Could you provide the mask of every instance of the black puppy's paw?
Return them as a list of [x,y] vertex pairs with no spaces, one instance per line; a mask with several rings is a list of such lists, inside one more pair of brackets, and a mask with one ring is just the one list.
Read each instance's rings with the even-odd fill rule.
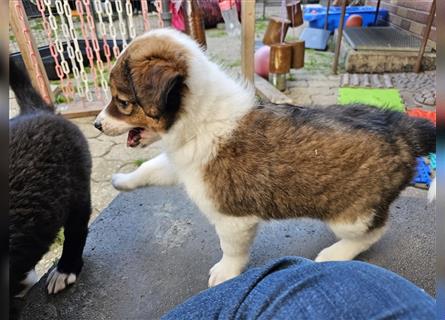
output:
[[65,273],[60,271],[56,268],[54,268],[50,273],[48,276],[47,281],[47,289],[49,294],[55,294],[63,290],[70,285],[74,283],[77,279],[77,275],[74,273]]

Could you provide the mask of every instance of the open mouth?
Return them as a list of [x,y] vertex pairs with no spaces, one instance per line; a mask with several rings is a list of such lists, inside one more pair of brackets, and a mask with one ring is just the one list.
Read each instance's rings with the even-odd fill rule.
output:
[[141,135],[144,130],[143,128],[138,127],[131,129],[128,133],[127,142],[127,146],[133,148],[139,145],[141,141],[142,136]]

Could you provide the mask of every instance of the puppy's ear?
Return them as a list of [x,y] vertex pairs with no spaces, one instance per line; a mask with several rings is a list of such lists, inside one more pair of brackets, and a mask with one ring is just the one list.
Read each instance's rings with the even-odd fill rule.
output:
[[177,113],[181,104],[181,99],[184,88],[184,74],[171,62],[160,59],[149,59],[140,70],[133,69],[135,73],[139,73],[139,77],[135,77],[135,85],[138,89],[138,98],[142,107],[147,115],[153,118],[158,119],[164,118],[169,119]]

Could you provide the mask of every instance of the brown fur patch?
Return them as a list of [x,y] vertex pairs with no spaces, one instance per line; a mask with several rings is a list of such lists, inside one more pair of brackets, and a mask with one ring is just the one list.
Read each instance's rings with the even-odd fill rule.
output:
[[[168,130],[180,113],[181,105],[181,98],[187,89],[184,82],[187,77],[187,54],[180,46],[168,38],[148,37],[143,36],[133,41],[118,59],[110,74],[110,86],[113,99],[107,107],[108,114],[133,126],[151,129],[157,132],[164,132]],[[119,100],[129,101],[129,114],[122,113],[118,108]]]
[[368,130],[356,129],[328,117],[318,121],[316,115],[300,116],[306,109],[292,106],[270,106],[256,108],[241,120],[238,127],[227,141],[222,141],[216,156],[205,169],[205,179],[210,195],[217,204],[220,211],[225,214],[236,216],[254,215],[264,219],[278,219],[306,217],[339,222],[351,222],[362,215],[373,215],[372,228],[382,226],[386,220],[389,206],[411,179],[415,165],[415,157],[409,150],[408,143],[401,138],[392,140]]

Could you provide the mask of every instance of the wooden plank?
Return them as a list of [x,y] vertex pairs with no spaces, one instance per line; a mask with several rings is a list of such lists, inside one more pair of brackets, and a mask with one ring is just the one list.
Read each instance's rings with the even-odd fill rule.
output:
[[421,47],[419,51],[418,57],[416,62],[415,71],[417,73],[421,72],[422,61],[428,41],[429,36],[431,31],[432,23],[433,23],[436,10],[436,0],[433,0],[431,7],[427,25],[424,34]]
[[92,116],[96,116],[106,105],[106,103],[102,101],[94,101],[90,102],[81,100],[83,101],[66,104],[59,104],[57,107],[57,113],[59,113],[65,117],[70,119],[75,118]]
[[[46,99],[49,104],[52,105],[54,100],[54,96],[51,90],[48,78],[41,58],[34,38],[30,30],[29,24],[22,1],[13,0],[9,6],[9,21],[11,29],[16,39],[17,44],[19,48],[25,65],[33,85],[42,97],[50,97]],[[43,83],[43,89],[40,85],[40,82],[38,76],[39,72],[41,74]],[[31,57],[32,55],[35,57],[36,67]],[[29,32],[25,32],[24,28],[30,31]],[[28,41],[30,41],[30,45],[29,47]],[[29,37],[28,39],[27,33]]]
[[255,35],[255,0],[247,0],[241,2],[241,10],[242,32],[241,37],[242,41],[241,46],[241,69],[244,76],[248,81],[253,82],[254,80],[254,57]]
[[266,80],[259,76],[255,74],[254,78],[255,82],[255,86],[257,94],[263,99],[277,104],[293,104],[293,101],[287,96],[277,89],[270,83]]

